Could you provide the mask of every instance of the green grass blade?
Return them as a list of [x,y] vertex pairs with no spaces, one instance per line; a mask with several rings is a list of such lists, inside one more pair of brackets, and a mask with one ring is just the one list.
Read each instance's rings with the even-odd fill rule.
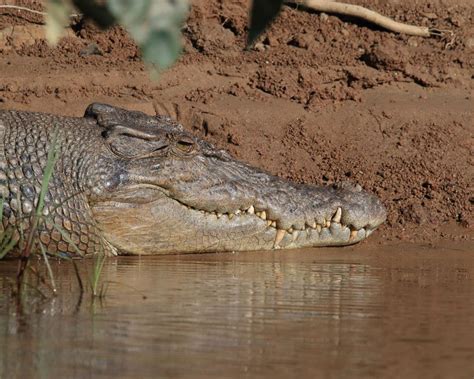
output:
[[98,296],[98,288],[99,282],[106,258],[105,254],[98,254],[96,257],[95,263],[94,264],[94,268],[91,279],[91,284],[93,296],[96,297]]
[[52,290],[55,295],[57,292],[56,286],[53,273],[47,256],[45,247],[43,245],[40,241],[39,244],[43,258],[44,261],[47,268],[48,274],[50,278]]
[[3,259],[16,245],[18,241],[14,238],[14,234],[13,230],[11,230],[4,233],[0,242],[0,259]]
[[[24,241],[24,233],[22,221],[25,217],[22,212],[22,208],[21,205],[18,209],[19,214],[18,215],[17,222],[18,230],[20,235],[19,237],[19,241]],[[20,194],[18,191],[16,197],[18,205],[19,204],[21,204],[21,199]]]
[[48,151],[47,162],[44,172],[38,202],[36,209],[36,216],[40,217],[42,214],[44,206],[44,202],[45,196],[48,190],[52,176],[55,164],[59,156],[58,143],[57,145],[59,130],[57,126],[56,126],[54,131],[53,138],[51,145]]
[[[44,169],[40,193],[38,197],[38,202],[36,206],[35,212],[32,216],[32,218],[26,241],[25,247],[22,252],[21,255],[22,260],[28,260],[32,251],[37,232],[38,227],[44,208],[44,201],[52,176],[55,164],[58,157],[58,148],[57,144],[58,136],[58,128],[56,125],[53,135],[53,139],[48,150],[46,165]],[[22,277],[26,266],[23,264],[18,275],[20,281]],[[21,223],[20,228],[21,230]]]

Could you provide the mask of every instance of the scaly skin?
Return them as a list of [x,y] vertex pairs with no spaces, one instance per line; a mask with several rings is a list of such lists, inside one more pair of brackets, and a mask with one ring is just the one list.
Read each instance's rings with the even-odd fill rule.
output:
[[[46,199],[46,222],[40,225],[40,240],[50,253],[90,254],[102,249],[108,253],[153,254],[185,252],[264,250],[313,246],[346,245],[358,242],[367,236],[386,219],[385,209],[377,198],[350,184],[320,187],[292,183],[235,160],[226,153],[186,132],[182,127],[166,117],[153,117],[103,104],[89,105],[83,118],[62,117],[39,113],[0,110],[0,192],[5,198],[3,228],[10,226],[27,233],[39,192],[47,155],[56,125],[59,127],[58,146],[60,153]],[[58,232],[57,224],[64,232]]]

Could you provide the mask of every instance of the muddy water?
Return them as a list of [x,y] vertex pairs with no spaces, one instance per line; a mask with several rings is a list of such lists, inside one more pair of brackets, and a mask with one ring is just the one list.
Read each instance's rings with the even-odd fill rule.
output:
[[[62,295],[50,300],[41,300],[33,294],[23,306],[11,299],[9,280],[16,272],[16,262],[0,262],[0,378],[55,377],[82,378],[98,377],[133,378],[180,377],[196,378],[257,377],[287,378],[294,377],[355,378],[359,377],[474,378],[474,256],[466,246],[433,249],[425,246],[400,245],[366,251],[366,247],[281,252],[174,256],[154,258],[130,258],[108,259],[103,276],[109,282],[106,299],[91,303],[88,292],[81,300],[71,266],[63,262],[52,264]],[[91,267],[89,261],[80,263],[82,271]]]

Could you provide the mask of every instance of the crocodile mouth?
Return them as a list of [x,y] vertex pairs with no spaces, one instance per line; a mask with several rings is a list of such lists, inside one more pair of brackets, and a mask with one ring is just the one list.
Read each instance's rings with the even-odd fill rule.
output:
[[[168,212],[166,208],[179,209],[176,213],[184,222],[189,219],[198,220],[195,224],[200,225],[204,233],[209,224],[216,230],[237,230],[240,225],[252,223],[260,232],[273,233],[272,249],[321,245],[348,245],[356,243],[368,237],[378,226],[369,224],[361,227],[343,223],[343,214],[347,211],[341,206],[335,206],[332,211],[324,212],[332,217],[303,222],[300,227],[293,226],[284,228],[282,220],[269,218],[269,209],[261,208],[254,204],[230,211],[223,211],[204,209],[188,204],[172,195],[169,191],[159,186],[148,184],[129,185],[114,193],[113,199],[101,202],[93,206],[96,212],[107,209],[112,213],[114,209],[126,211],[121,213],[126,220],[127,214],[126,209],[137,208],[153,208],[153,213],[158,220],[162,213]],[[163,201],[169,202],[164,208]],[[147,223],[154,222],[148,218]],[[145,219],[139,222],[145,223]]]

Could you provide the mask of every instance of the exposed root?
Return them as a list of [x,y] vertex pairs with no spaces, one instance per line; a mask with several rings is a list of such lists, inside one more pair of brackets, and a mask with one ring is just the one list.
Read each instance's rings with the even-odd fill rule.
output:
[[453,32],[441,30],[433,28],[406,24],[398,22],[390,18],[358,5],[347,4],[329,0],[285,0],[286,4],[301,6],[315,11],[322,12],[339,14],[358,18],[379,26],[393,32],[417,36],[428,37],[439,36],[443,36]]

